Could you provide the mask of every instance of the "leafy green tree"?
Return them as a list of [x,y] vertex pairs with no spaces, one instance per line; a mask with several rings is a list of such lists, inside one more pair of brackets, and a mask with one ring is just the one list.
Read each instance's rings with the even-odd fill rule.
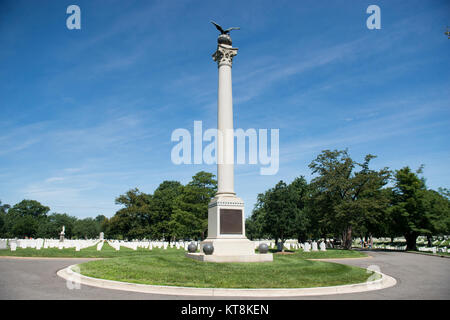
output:
[[246,235],[250,240],[257,239],[262,239],[271,236],[264,230],[268,229],[264,227],[264,216],[265,212],[264,209],[265,197],[266,193],[260,193],[257,197],[257,201],[250,217],[246,219]]
[[94,220],[95,220],[96,223],[101,224],[105,219],[106,221],[107,217],[103,215],[97,215]]
[[406,240],[407,244],[407,250],[416,250],[416,240],[419,235],[425,235],[430,238],[433,235],[448,233],[450,224],[449,201],[445,196],[435,191],[426,189],[425,180],[417,175],[422,173],[422,166],[416,173],[411,171],[410,167],[405,167],[395,172],[395,185],[392,191],[392,205],[390,208],[390,213],[392,217],[392,221],[395,225],[395,229],[402,233]]
[[448,235],[450,232],[450,201],[443,189],[440,189],[439,192],[429,189],[425,193],[426,210],[425,213],[427,221],[426,229],[428,230],[428,233],[425,233],[428,239],[430,246],[432,236],[439,236]]
[[73,235],[75,238],[82,239],[93,239],[98,237],[100,232],[100,221],[104,221],[99,219],[86,218],[84,219],[78,219],[74,222],[73,231]]
[[34,237],[38,236],[39,226],[47,221],[47,214],[50,209],[49,207],[43,205],[37,201],[33,200],[23,200],[10,208],[4,216],[4,226],[3,228],[5,237]]
[[[312,180],[315,192],[314,199],[315,210],[320,216],[319,220],[326,232],[331,233],[341,233],[344,248],[351,249],[353,232],[359,226],[369,226],[371,221],[375,221],[376,217],[382,210],[385,200],[381,198],[381,189],[387,183],[391,172],[386,168],[377,171],[369,169],[369,163],[376,156],[366,155],[363,163],[358,163],[352,160],[347,151],[325,150],[309,165],[313,174],[319,175]],[[360,171],[355,171],[355,167],[360,167]]]
[[7,204],[2,204],[1,200],[0,202],[0,237],[6,237],[5,231],[5,227],[6,221],[5,223],[7,213],[10,206]]
[[202,171],[201,171],[192,177],[192,179],[187,185],[182,188],[182,193],[175,199],[172,218],[169,225],[171,235],[180,238],[199,238],[204,239],[207,233],[208,205],[211,199],[215,194],[217,190],[217,182],[214,178],[214,174]]
[[288,237],[294,236],[303,241],[306,237],[309,225],[308,210],[307,206],[310,193],[308,184],[303,176],[295,179],[291,184],[287,185],[285,182],[281,181],[273,188],[268,190],[264,193],[258,194],[257,201],[250,217],[246,221],[246,234],[250,239],[271,237],[284,243]]
[[264,206],[264,230],[273,237],[276,241],[280,240],[282,244],[290,237],[294,234],[294,225],[295,217],[299,214],[296,201],[298,197],[295,193],[294,188],[290,188],[285,182],[279,181],[274,187],[266,192]]
[[183,187],[181,183],[177,181],[163,181],[154,192],[151,202],[151,231],[152,237],[160,239],[165,238],[170,240],[177,236],[171,232],[170,225],[169,226],[174,210],[174,204],[177,197],[182,193]]
[[304,242],[308,237],[308,232],[310,229],[310,213],[308,205],[311,194],[309,185],[304,177],[300,176],[295,179],[288,187],[293,195],[293,200],[295,204],[295,215],[293,219],[293,235],[297,238],[299,242]]
[[26,237],[30,237],[35,238],[37,234],[38,228],[38,220],[32,216],[30,215],[26,215],[22,216],[17,216],[12,227],[12,233],[13,237],[23,238]]
[[128,191],[123,195],[120,195],[116,200],[116,204],[124,205],[124,208],[118,210],[114,216],[109,221],[108,237],[120,237],[132,239],[141,239],[149,236],[150,232],[150,221],[151,217],[150,206],[152,196],[139,191],[140,190],[136,188]]
[[8,213],[9,213],[22,217],[29,215],[33,217],[39,218],[40,217],[45,217],[46,215],[50,210],[50,208],[46,206],[42,205],[42,204],[35,200],[26,200],[26,199],[16,204],[11,208],[9,209]]
[[65,238],[69,239],[74,236],[73,231],[74,225],[77,219],[76,217],[70,216],[64,213],[64,214],[57,213],[53,213],[44,219],[38,219],[38,230],[36,234],[37,237],[46,238],[59,238],[63,225],[65,228]]

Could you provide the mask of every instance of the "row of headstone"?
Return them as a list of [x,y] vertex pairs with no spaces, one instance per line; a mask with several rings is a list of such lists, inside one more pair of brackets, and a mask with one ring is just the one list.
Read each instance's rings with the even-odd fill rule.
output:
[[[153,248],[157,248],[165,250],[169,248],[184,249],[186,252],[188,249],[188,245],[192,242],[184,242],[180,241],[176,242],[156,241],[132,241],[115,240],[111,241],[108,241],[109,246],[110,245],[118,251],[121,246],[135,250],[139,248],[147,249],[152,250]],[[194,241],[195,244],[198,245],[198,242]]]
[[314,241],[310,244],[309,242],[305,242],[303,245],[303,252],[318,251],[326,251],[326,245],[324,241],[322,241],[319,243],[319,247],[318,248],[318,243],[315,241]]
[[38,250],[52,248],[57,248],[61,250],[69,248],[75,248],[77,252],[81,249],[89,247],[95,245],[99,240],[65,240],[62,242],[58,240],[54,239],[10,239],[7,243],[12,251],[14,251],[18,248],[25,249],[30,248]]
[[418,250],[424,252],[431,252],[435,254],[439,252],[444,253],[450,253],[450,249],[449,249],[446,247],[444,247],[440,248],[435,246],[433,247],[418,247]]
[[374,245],[373,247],[377,249],[395,250],[396,251],[405,251],[407,246],[406,245],[402,246],[383,245]]
[[[301,249],[305,252],[316,251],[326,251],[327,245],[329,249],[331,246],[331,244],[329,240],[327,238],[327,242],[321,240],[319,244],[315,241],[311,242],[312,243],[307,242],[304,244],[299,242],[295,240],[289,240],[285,241],[284,246],[287,250],[297,250]],[[271,240],[257,240],[259,241],[254,241],[253,240],[255,249],[257,249],[261,243],[266,243],[269,247],[273,249],[275,246],[275,242]]]

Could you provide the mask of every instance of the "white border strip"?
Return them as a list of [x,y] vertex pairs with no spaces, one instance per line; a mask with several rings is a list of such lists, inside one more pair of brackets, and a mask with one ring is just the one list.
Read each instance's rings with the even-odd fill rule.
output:
[[326,295],[351,293],[364,292],[388,288],[394,286],[398,282],[392,277],[379,272],[382,278],[374,281],[348,285],[310,288],[291,288],[245,289],[217,288],[200,288],[152,285],[139,284],[94,278],[90,277],[74,272],[71,268],[77,265],[72,265],[57,272],[58,276],[68,281],[79,282],[80,284],[108,289],[145,293],[171,295],[194,296],[240,297],[284,297],[303,296]]

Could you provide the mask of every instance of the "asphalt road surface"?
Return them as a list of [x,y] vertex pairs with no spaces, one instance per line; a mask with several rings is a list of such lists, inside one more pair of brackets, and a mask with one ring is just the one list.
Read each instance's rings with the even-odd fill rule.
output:
[[[66,300],[79,299],[88,300],[131,299],[135,300],[150,299],[162,299],[166,300],[179,299],[207,299],[207,297],[181,296],[137,293],[115,290],[104,289],[82,285],[80,289],[68,289],[65,280],[57,276],[56,272],[70,265],[89,261],[89,259],[64,259],[60,258],[46,259],[15,259],[0,257],[0,299],[29,299],[33,300],[46,299],[57,300],[62,299]],[[316,296],[280,298],[285,300],[290,299],[378,299],[386,300],[399,299],[450,299],[450,259],[432,256],[397,252],[369,252],[370,258],[364,259],[333,260],[340,263],[358,266],[365,268],[372,265],[377,266],[378,270],[397,279],[396,286],[380,290],[362,293]],[[211,297],[211,299],[225,299],[218,297]]]

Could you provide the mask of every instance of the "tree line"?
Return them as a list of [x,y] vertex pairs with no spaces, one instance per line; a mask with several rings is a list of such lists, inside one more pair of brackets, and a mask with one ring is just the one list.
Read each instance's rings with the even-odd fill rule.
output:
[[427,236],[429,243],[434,235],[448,235],[450,231],[450,192],[446,189],[431,190],[426,187],[425,179],[421,176],[422,166],[415,173],[408,167],[393,171],[386,168],[374,170],[369,167],[371,160],[376,157],[370,154],[365,156],[364,161],[360,162],[351,159],[347,150],[324,150],[309,165],[314,177],[309,184],[302,175],[289,184],[281,180],[272,188],[258,195],[256,204],[251,216],[246,221],[247,236],[253,239],[270,238],[283,242],[289,238],[297,238],[301,243],[309,239],[332,238],[339,240],[344,248],[350,249],[354,237],[393,237],[404,236],[407,243],[407,250],[416,250],[416,240],[419,235]]
[[26,237],[33,238],[58,238],[63,226],[65,226],[65,237],[68,238],[88,239],[97,238],[104,227],[107,218],[102,215],[92,218],[79,219],[64,213],[54,213],[48,214],[51,209],[35,200],[25,199],[11,207],[10,205],[0,203],[0,238],[22,238]]
[[[433,235],[450,235],[450,192],[446,189],[431,190],[426,187],[425,179],[421,177],[422,167],[415,172],[408,167],[393,171],[388,168],[374,170],[369,167],[375,156],[368,154],[361,163],[353,160],[346,150],[324,150],[309,165],[314,178],[308,183],[302,175],[290,183],[280,181],[272,188],[257,196],[257,201],[250,217],[246,219],[246,235],[251,239],[271,238],[283,242],[291,237],[303,242],[310,239],[331,238],[339,240],[344,248],[350,249],[354,237],[405,237],[408,251],[416,249],[416,240],[419,235],[427,236],[430,242]],[[101,231],[109,239],[156,239],[170,241],[181,239],[203,240],[207,234],[208,203],[217,191],[217,181],[212,173],[201,171],[192,177],[191,181],[184,185],[177,181],[163,181],[151,195],[134,188],[116,198],[115,203],[122,206],[111,219],[99,214],[96,218],[79,219],[65,214],[54,213],[47,215],[51,209],[34,200],[24,200],[12,207],[0,204],[0,238],[25,237],[57,238],[63,224],[66,228],[66,238],[96,238]]]
[[208,202],[215,195],[217,188],[217,183],[212,173],[200,171],[196,174],[188,184],[184,185],[177,181],[163,181],[152,194],[145,193],[136,188],[128,191],[115,199],[115,203],[124,206],[109,219],[102,215],[98,215],[95,219],[89,218],[81,219],[65,214],[56,213],[48,214],[51,209],[35,200],[24,200],[12,207],[6,204],[0,204],[0,238],[28,237],[35,238],[58,238],[64,224],[66,238],[98,238],[100,232],[104,232],[105,238],[116,239],[162,239],[170,241],[177,239],[204,239],[207,233]]

